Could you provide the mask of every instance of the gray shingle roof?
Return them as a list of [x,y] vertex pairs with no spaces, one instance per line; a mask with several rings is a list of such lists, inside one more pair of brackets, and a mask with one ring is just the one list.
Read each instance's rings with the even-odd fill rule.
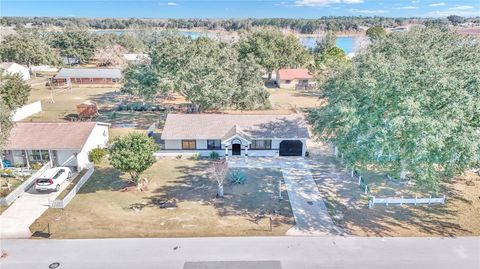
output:
[[300,114],[284,115],[242,115],[220,114],[168,114],[161,137],[163,140],[176,139],[221,139],[232,133],[232,129],[241,128],[242,132],[254,139],[257,138],[309,138],[308,131],[304,117]]
[[56,79],[75,78],[114,78],[121,79],[121,69],[105,69],[85,68],[62,68],[59,72],[54,78]]

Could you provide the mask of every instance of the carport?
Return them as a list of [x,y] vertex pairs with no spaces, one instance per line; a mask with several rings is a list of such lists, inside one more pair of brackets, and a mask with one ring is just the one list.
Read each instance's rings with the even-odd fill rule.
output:
[[280,143],[279,154],[281,156],[302,156],[303,150],[303,145],[302,141],[298,140],[285,140]]

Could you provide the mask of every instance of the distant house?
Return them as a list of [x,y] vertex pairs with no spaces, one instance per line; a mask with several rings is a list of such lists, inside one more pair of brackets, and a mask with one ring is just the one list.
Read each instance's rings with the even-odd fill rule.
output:
[[109,124],[96,122],[17,122],[11,132],[3,153],[0,157],[5,160],[13,166],[29,166],[33,163],[38,162],[46,163],[51,161],[54,166],[63,166],[72,167],[81,170],[91,163],[87,154],[94,148],[103,148],[107,146],[109,135]]
[[30,69],[31,73],[36,76],[49,75],[53,75],[57,73],[59,69],[58,68],[46,65],[40,65],[38,66],[31,66]]
[[313,77],[309,72],[308,69],[302,69],[281,69],[277,71],[276,78],[276,82],[277,86],[281,88],[285,88],[301,90],[307,90],[313,88],[316,82]]
[[72,65],[79,64],[80,62],[80,60],[78,58],[74,57],[69,57],[66,56],[62,57],[62,60],[63,64],[68,65]]
[[21,79],[26,80],[30,79],[30,72],[28,68],[22,65],[12,62],[2,62],[4,63],[0,63],[0,67],[3,71],[2,72],[5,76],[6,74],[11,75],[18,74],[23,78]]
[[53,80],[57,85],[76,84],[115,84],[119,83],[122,77],[120,69],[106,69],[84,68],[62,68],[58,74],[54,76]]
[[165,155],[192,154],[197,153],[203,156],[208,156],[212,151],[216,152],[221,156],[306,156],[306,144],[309,134],[303,116],[297,114],[287,115],[240,115],[218,114],[168,114],[161,137],[165,144],[163,148],[159,153]]

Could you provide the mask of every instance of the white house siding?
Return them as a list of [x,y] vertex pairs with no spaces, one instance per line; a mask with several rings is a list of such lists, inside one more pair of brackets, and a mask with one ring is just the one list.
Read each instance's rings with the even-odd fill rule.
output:
[[77,156],[77,161],[78,169],[81,170],[87,167],[90,163],[88,155],[91,150],[97,148],[103,148],[107,147],[109,138],[109,129],[108,131],[109,125],[100,123],[94,127],[82,149]]
[[[212,151],[216,152],[221,156],[225,156],[225,149],[223,144],[222,148],[218,150],[211,150],[207,149],[207,140],[201,139],[196,139],[196,150],[182,150],[182,140],[165,140],[165,145],[163,149],[156,154],[159,156],[176,156],[182,154],[186,155],[199,154],[205,157],[209,156]],[[248,156],[259,157],[266,157],[279,156],[280,142],[288,140],[298,140],[302,142],[303,146],[303,156],[305,156],[306,149],[306,139],[273,139],[265,138],[267,140],[272,140],[271,149],[266,150],[262,150],[248,149]],[[241,156],[245,156],[246,151],[245,149],[245,145],[242,145]],[[231,145],[227,153],[231,156],[232,154]],[[258,140],[263,140],[263,138],[258,138]]]
[[287,80],[277,80],[277,84],[279,88],[286,88],[291,89],[295,88],[295,85],[299,82],[296,80],[290,80],[288,83]]

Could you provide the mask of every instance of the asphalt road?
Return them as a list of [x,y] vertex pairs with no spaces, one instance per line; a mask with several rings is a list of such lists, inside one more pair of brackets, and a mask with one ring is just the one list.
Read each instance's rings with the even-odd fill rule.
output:
[[281,268],[286,269],[319,268],[323,269],[338,268],[360,269],[365,268],[413,269],[418,268],[447,269],[480,269],[480,237],[444,238],[371,238],[349,237],[238,237],[234,238],[176,238],[154,239],[95,239],[73,240],[1,240],[1,248],[8,256],[0,260],[0,269],[28,268],[33,269],[39,268],[46,269],[53,262],[60,263],[59,269],[105,268],[109,269],[126,268],[166,268],[170,269],[195,268],[209,269],[214,268],[233,268],[237,269],[258,268]]

